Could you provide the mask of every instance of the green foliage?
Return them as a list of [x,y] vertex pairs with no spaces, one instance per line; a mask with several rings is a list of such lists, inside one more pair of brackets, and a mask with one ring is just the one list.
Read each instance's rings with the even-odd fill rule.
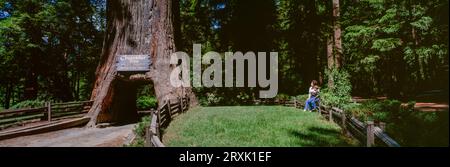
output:
[[372,100],[360,104],[352,103],[345,105],[343,109],[346,113],[354,116],[361,120],[373,120],[377,122],[381,121],[387,123],[387,133],[403,146],[448,146],[449,133],[448,132],[449,128],[448,123],[449,120],[448,111],[440,112],[422,112],[414,110],[414,102],[411,102],[404,104],[397,100],[386,100],[380,101]]
[[[0,79],[0,94],[10,94],[16,92],[17,96],[5,96],[2,102],[4,106],[13,101],[19,101],[37,99],[42,94],[49,95],[51,99],[66,101],[80,100],[90,96],[92,84],[103,40],[103,31],[102,26],[105,17],[102,8],[98,8],[102,0],[88,1],[71,1],[67,0],[49,1],[27,1],[7,0],[0,2],[0,12],[7,11],[10,16],[0,19]],[[39,91],[30,93],[26,89]],[[10,7],[4,8],[7,2]]]
[[350,102],[351,98],[351,92],[352,86],[349,79],[349,74],[344,70],[332,69],[328,71],[327,70],[327,75],[330,80],[333,84],[331,87],[328,87],[322,90],[319,94],[320,99],[322,100],[322,104],[329,106],[341,107],[347,103]]
[[124,145],[124,147],[144,147],[145,145],[145,139],[141,138],[135,138],[135,140],[131,143],[127,145]]
[[393,49],[397,48],[401,43],[401,40],[397,38],[386,38],[384,39],[377,39],[373,41],[373,44],[371,48],[377,50],[381,52],[390,51]]
[[[240,92],[238,96],[237,95],[237,99],[244,102],[250,100],[251,96],[250,98],[250,95],[244,92]],[[220,99],[219,100],[220,102]]]
[[146,130],[150,125],[151,120],[151,116],[146,116],[141,118],[141,121],[136,124],[134,129],[133,130],[133,131],[136,136],[135,140],[131,143],[129,144],[131,145],[125,145],[128,147],[144,147],[145,138]]
[[159,106],[157,106],[157,101],[156,97],[152,96],[142,96],[138,97],[138,98],[136,103],[138,111],[139,110],[147,110],[152,108],[155,109]]
[[389,1],[368,0],[355,3],[345,3],[342,7],[342,26],[344,30],[343,37],[343,44],[347,70],[352,75],[351,79],[355,90],[363,95],[369,95],[385,93],[392,97],[406,96],[410,96],[419,91],[425,89],[444,89],[449,82],[439,79],[447,76],[449,74],[441,73],[439,69],[448,65],[448,61],[446,57],[441,54],[448,54],[448,21],[444,21],[442,17],[443,13],[448,13],[448,2],[433,0],[425,2],[419,1],[410,1],[402,0],[393,2]]
[[342,106],[342,108],[348,116],[349,115],[355,116],[355,117],[360,119],[361,120],[367,120],[367,115],[369,115],[371,114],[371,110],[366,107],[362,107],[361,104],[352,102],[353,103],[348,103]]
[[145,131],[147,127],[149,127],[151,119],[151,116],[144,116],[146,117],[142,117],[140,122],[135,126],[134,130],[133,130],[136,135],[140,137],[145,137],[145,133],[146,133]]
[[146,96],[150,95],[155,94],[154,92],[154,88],[152,84],[147,84],[143,85],[144,86],[138,88],[137,92],[138,92],[137,96],[139,97],[140,96]]
[[200,100],[200,104],[204,106],[212,106],[219,105],[224,99],[224,98],[220,96],[216,96],[218,95],[214,93],[207,93],[205,98],[201,98]]
[[343,106],[344,112],[345,110],[348,114],[353,115],[361,120],[366,120],[387,121],[391,115],[390,114],[394,113],[398,113],[398,111],[402,109],[401,106],[401,102],[397,100],[386,100],[379,102],[381,101],[374,100],[370,100],[361,104],[357,103],[350,103]]
[[291,97],[289,95],[281,93],[277,94],[278,95],[274,98],[281,101],[283,101],[291,100]]
[[414,27],[419,29],[420,30],[426,31],[429,30],[430,27],[432,23],[432,18],[427,16],[423,16],[425,17],[421,17],[417,20],[411,23],[410,24]]
[[307,94],[302,94],[304,95],[300,95],[296,96],[297,101],[301,102],[302,103],[306,102],[307,98],[308,100],[309,95]]
[[36,100],[27,100],[20,102],[12,106],[11,109],[15,109],[28,108],[43,107],[45,102],[44,101]]

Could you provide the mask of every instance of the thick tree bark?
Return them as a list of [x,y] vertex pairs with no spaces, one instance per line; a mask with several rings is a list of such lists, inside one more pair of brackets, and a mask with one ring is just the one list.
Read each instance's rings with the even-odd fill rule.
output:
[[4,103],[3,105],[5,109],[9,109],[10,105],[11,94],[12,94],[13,89],[13,85],[10,83],[9,82],[6,86],[5,96],[4,99]]
[[38,86],[37,75],[35,71],[38,71],[33,69],[33,70],[28,71],[25,83],[24,99],[27,100],[34,100],[37,98],[38,92]]
[[333,20],[334,26],[333,24],[334,38],[334,62],[334,66],[335,64],[336,68],[340,68],[342,65],[342,57],[343,53],[342,46],[341,32],[340,17],[340,9],[339,0],[333,0]]
[[[341,34],[341,27],[339,19],[340,17],[340,9],[339,0],[332,0],[332,18],[333,35],[329,35],[331,36],[327,39],[327,57],[328,69],[330,70],[334,68],[340,68],[342,65],[342,58],[343,54]],[[329,75],[328,82],[328,87],[332,88],[334,85],[333,80]]]
[[[333,36],[329,35],[331,36],[327,37],[327,48],[326,46],[327,52],[327,64],[328,70],[330,70],[335,67],[334,62],[335,62],[333,54]],[[333,87],[334,84],[332,79],[329,75],[328,78],[328,86],[329,88]]]
[[[195,96],[190,88],[184,88],[183,92],[181,88],[176,88],[171,86],[169,77],[174,67],[169,62],[170,56],[176,49],[174,35],[175,30],[174,25],[174,15],[173,8],[177,11],[178,1],[166,0],[116,0],[107,2],[107,30],[100,62],[97,68],[95,85],[91,97],[94,102],[92,107],[87,115],[91,120],[87,126],[92,128],[97,122],[116,121],[120,119],[131,118],[136,114],[135,104],[136,94],[136,84],[137,80],[152,81],[154,86],[156,96],[160,107],[163,103],[163,100],[179,97],[186,93],[191,99],[192,106],[198,104]],[[144,75],[119,76],[115,68],[116,57],[123,54],[141,54],[150,55],[152,61],[151,70]]]

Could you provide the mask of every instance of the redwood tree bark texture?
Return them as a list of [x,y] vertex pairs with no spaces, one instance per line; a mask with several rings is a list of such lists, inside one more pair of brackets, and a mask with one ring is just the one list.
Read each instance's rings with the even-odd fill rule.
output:
[[[329,70],[330,70],[335,67],[335,60],[333,54],[333,36],[329,35],[331,36],[327,37],[327,48],[326,46],[327,52],[327,66]],[[329,75],[328,80],[328,87],[332,88],[334,84],[332,79]]]
[[335,68],[340,68],[342,65],[342,57],[343,53],[342,46],[341,32],[340,17],[340,9],[339,0],[333,0],[333,20],[334,26],[333,24],[334,38],[334,56],[335,60],[334,61],[334,65],[337,67]]
[[[190,88],[175,88],[170,85],[170,74],[175,66],[169,64],[170,55],[176,51],[175,40],[175,28],[177,15],[179,10],[178,0],[109,0],[107,6],[107,27],[102,54],[97,68],[95,85],[91,97],[94,102],[92,107],[87,115],[91,120],[87,126],[92,128],[97,123],[115,121],[123,119],[132,119],[136,113],[135,101],[136,99],[136,85],[147,81],[153,83],[157,100],[161,107],[163,100],[172,99],[186,95],[191,98],[191,106],[195,106],[197,101],[195,96]],[[152,61],[151,70],[143,75],[134,75],[128,76],[119,75],[115,68],[116,56],[127,54],[143,54],[150,55]]]
[[[343,56],[342,39],[342,35],[340,21],[340,4],[339,0],[332,0],[332,23],[333,33],[327,39],[327,65],[328,69],[336,68],[340,68],[342,65]],[[332,78],[328,78],[328,87],[333,87],[334,85]]]

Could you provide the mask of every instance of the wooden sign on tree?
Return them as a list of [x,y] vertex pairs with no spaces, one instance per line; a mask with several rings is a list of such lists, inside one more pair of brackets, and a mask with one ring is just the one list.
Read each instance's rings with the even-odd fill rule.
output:
[[146,72],[150,71],[150,68],[151,60],[149,55],[120,55],[117,57],[116,66],[116,70],[119,72]]

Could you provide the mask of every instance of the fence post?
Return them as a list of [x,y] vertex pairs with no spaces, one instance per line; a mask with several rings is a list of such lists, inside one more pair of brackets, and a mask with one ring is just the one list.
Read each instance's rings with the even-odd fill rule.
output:
[[379,126],[381,130],[385,131],[386,124],[383,122],[379,122]]
[[153,134],[152,133],[150,129],[151,123],[150,125],[146,127],[145,139],[144,146],[145,147],[151,147],[152,143],[151,145],[151,138]]
[[[159,118],[157,120],[158,122],[155,128],[155,131],[157,132],[155,132],[159,139],[161,137],[160,134],[161,121],[160,120],[160,112],[159,110],[157,117]],[[155,135],[154,133],[153,135]]]
[[187,104],[184,104],[184,107],[185,105],[187,110],[188,106],[188,97],[187,96],[185,97],[184,98],[183,102]]
[[332,107],[329,111],[329,121],[332,122],[333,121],[332,116],[333,110]]
[[345,131],[347,130],[346,127],[346,116],[344,111],[342,109],[341,116],[341,121],[344,132]]
[[47,118],[48,122],[51,122],[51,102],[48,102],[46,103],[47,107]]
[[181,102],[180,106],[181,108],[180,113],[184,113],[184,103],[183,105],[184,101],[183,103],[183,97],[180,98],[180,104]]
[[169,119],[172,119],[171,107],[170,98],[168,101],[168,106],[167,104],[168,108]]
[[[158,120],[157,127],[158,125],[157,130],[156,134],[157,133],[159,133],[158,127],[162,126],[161,125],[161,110],[165,110],[163,109],[165,108],[158,108],[157,113],[157,122]],[[165,100],[164,99],[162,104],[165,104]],[[164,105],[162,106],[164,107]],[[159,137],[159,134],[158,135]]]
[[318,108],[318,112],[320,117],[322,113],[321,112],[321,105],[319,103]]
[[297,100],[295,96],[294,99],[294,107],[297,108]]
[[367,133],[367,147],[370,147],[374,145],[374,130],[373,132],[374,126],[374,122],[372,121],[367,121],[367,127],[366,125]]

